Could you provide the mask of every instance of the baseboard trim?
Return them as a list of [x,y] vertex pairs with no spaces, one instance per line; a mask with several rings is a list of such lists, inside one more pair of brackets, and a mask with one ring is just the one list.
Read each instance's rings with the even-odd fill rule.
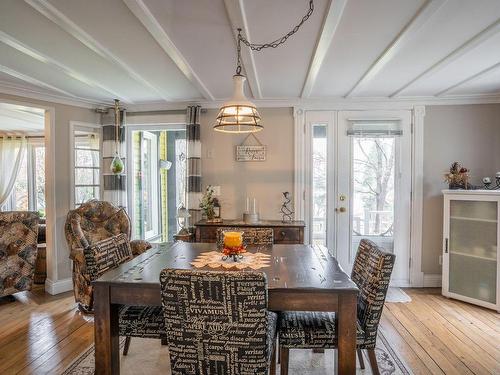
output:
[[50,294],[54,295],[73,290],[73,285],[71,277],[66,279],[59,280],[57,281],[53,281],[49,279],[46,279],[45,286],[45,291]]
[[441,287],[442,285],[442,275],[440,274],[424,274],[423,279],[423,287]]

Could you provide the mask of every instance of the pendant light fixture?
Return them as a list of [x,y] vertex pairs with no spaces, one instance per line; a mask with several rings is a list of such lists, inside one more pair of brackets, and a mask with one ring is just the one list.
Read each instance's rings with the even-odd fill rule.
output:
[[260,51],[266,48],[276,48],[285,43],[289,37],[296,33],[302,25],[312,15],[314,8],[313,0],[309,0],[309,8],[306,14],[301,20],[293,29],[283,36],[269,43],[259,44],[253,44],[241,35],[241,28],[238,28],[237,45],[237,62],[236,73],[233,77],[233,93],[231,99],[222,105],[216,118],[216,122],[214,126],[214,130],[226,133],[253,133],[262,130],[261,117],[254,103],[247,99],[244,93],[244,86],[246,77],[240,73],[242,69],[241,62],[241,42],[254,51]]
[[115,155],[111,163],[110,168],[111,172],[115,175],[121,175],[124,170],[124,163],[119,153],[120,147],[119,132],[120,134],[120,117],[119,100],[115,99],[114,101],[115,105],[114,104],[115,126]]

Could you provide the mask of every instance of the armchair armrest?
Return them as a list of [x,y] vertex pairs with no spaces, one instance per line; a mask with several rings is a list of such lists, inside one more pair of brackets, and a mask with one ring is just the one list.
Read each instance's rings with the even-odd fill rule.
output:
[[152,246],[148,241],[142,240],[133,240],[129,242],[131,247],[132,253],[135,257],[136,256],[141,254],[152,247]]

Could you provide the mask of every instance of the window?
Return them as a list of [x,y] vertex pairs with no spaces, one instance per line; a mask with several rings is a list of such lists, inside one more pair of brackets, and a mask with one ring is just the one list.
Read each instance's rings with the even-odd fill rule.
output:
[[24,211],[37,211],[43,217],[45,217],[45,149],[43,137],[38,138],[34,137],[29,139],[26,151],[23,156],[19,172],[10,197],[5,208],[10,209]]
[[101,185],[100,180],[101,157],[100,134],[100,126],[96,125],[72,125],[71,139],[73,148],[72,175],[72,180],[74,188],[72,199],[72,206],[77,207],[88,200],[100,198]]
[[132,237],[146,239],[150,241],[170,241],[178,230],[176,215],[178,206],[185,201],[186,149],[186,134],[184,126],[172,125],[154,125],[150,126],[127,126],[127,133],[128,155],[131,155],[130,162],[127,166],[128,170],[128,175],[132,177],[128,181],[128,197],[131,217],[133,225]]

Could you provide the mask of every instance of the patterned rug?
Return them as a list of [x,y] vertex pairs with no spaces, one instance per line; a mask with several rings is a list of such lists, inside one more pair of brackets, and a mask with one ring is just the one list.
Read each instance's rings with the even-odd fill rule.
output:
[[[132,338],[128,356],[121,355],[121,374],[128,375],[170,375],[170,369],[167,346],[161,346],[159,340]],[[323,353],[314,353],[310,350],[297,349],[290,351],[289,375],[320,375],[333,373],[333,350],[327,350]],[[377,358],[381,375],[412,375],[411,371],[390,345],[384,336],[379,332],[376,351]],[[94,375],[94,349],[93,345],[83,352],[61,375]],[[367,357],[365,352],[365,370],[361,370],[357,365],[357,374],[367,375],[372,374]],[[125,340],[121,339],[121,348]],[[279,365],[277,372],[279,375]]]

